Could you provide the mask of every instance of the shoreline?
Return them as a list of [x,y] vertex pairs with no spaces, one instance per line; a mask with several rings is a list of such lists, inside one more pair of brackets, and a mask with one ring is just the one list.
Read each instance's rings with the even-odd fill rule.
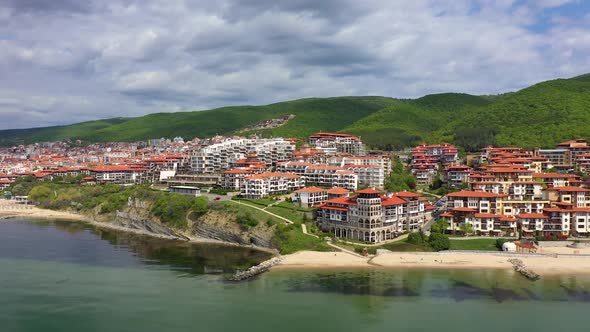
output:
[[237,243],[223,241],[219,240],[196,237],[186,237],[190,240],[184,240],[177,237],[153,233],[142,230],[134,229],[97,221],[85,215],[62,211],[57,211],[39,208],[34,206],[30,208],[18,210],[0,210],[0,221],[23,218],[34,219],[51,219],[68,221],[84,223],[95,227],[101,229],[116,231],[160,239],[177,241],[181,243],[208,244],[217,244],[252,249],[262,251],[270,254],[277,255],[278,253],[275,249],[253,246],[242,245]]
[[520,254],[508,255],[501,252],[480,252],[476,253],[460,252],[422,253],[392,252],[370,257],[360,257],[344,252],[320,252],[303,251],[283,256],[283,260],[270,271],[301,270],[359,270],[430,269],[461,270],[486,269],[507,270],[514,271],[513,265],[508,260],[512,258],[521,259],[527,268],[543,276],[590,275],[590,256],[568,256],[534,255]]
[[[337,252],[325,252],[303,251],[283,256],[280,263],[272,267],[269,271],[294,270],[352,270],[414,269],[439,269],[456,270],[479,269],[492,269],[513,270],[513,266],[507,259],[514,258],[521,259],[527,268],[543,276],[558,275],[590,275],[590,248],[587,255],[567,255],[546,251],[541,254],[508,254],[501,252],[396,252],[384,253],[376,256],[364,257],[343,251]],[[53,219],[84,223],[98,228],[167,240],[174,240],[180,243],[208,244],[218,244],[258,250],[275,255],[279,253],[273,249],[261,247],[248,246],[211,239],[190,237],[188,241],[170,236],[158,234],[97,221],[85,215],[62,211],[56,211],[32,207],[27,209],[17,210],[0,210],[0,221],[5,220],[22,218],[37,219]]]

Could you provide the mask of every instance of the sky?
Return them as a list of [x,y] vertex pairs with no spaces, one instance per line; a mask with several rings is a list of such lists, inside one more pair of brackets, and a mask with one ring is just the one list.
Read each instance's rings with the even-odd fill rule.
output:
[[258,105],[301,98],[352,95],[377,95],[408,98],[443,92],[461,92],[475,94],[494,94],[517,90],[544,80],[571,77],[590,72],[590,0],[578,0],[280,0],[0,0],[0,129],[34,127],[65,124],[103,118],[140,116],[149,113],[201,110],[230,105]]

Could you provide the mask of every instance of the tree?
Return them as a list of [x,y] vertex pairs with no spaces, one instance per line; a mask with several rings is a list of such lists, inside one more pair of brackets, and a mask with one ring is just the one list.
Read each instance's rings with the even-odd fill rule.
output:
[[467,235],[472,234],[473,230],[473,226],[469,223],[468,223],[465,222],[460,225],[460,231],[465,235]]
[[440,233],[431,233],[430,238],[429,236],[428,242],[429,246],[435,250],[436,251],[446,250],[450,249],[450,241],[448,237]]
[[37,202],[46,200],[51,196],[52,192],[50,188],[44,185],[40,186],[38,186],[31,189],[29,193],[29,198],[33,201],[37,201]]
[[449,224],[447,220],[442,218],[439,218],[431,227],[431,232],[444,234],[448,228],[449,226]]
[[426,237],[422,231],[418,231],[420,232],[413,232],[408,235],[407,242],[416,245],[424,245],[426,242]]
[[437,173],[434,178],[432,183],[429,187],[431,188],[429,189],[435,190],[441,188],[443,184],[443,182],[441,178],[440,173],[437,172]]

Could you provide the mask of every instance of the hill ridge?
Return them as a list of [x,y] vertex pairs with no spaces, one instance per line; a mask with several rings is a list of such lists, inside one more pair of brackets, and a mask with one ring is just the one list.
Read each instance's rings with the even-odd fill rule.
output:
[[293,114],[297,116],[284,125],[276,128],[251,131],[244,134],[303,138],[318,131],[348,132],[362,136],[371,147],[386,149],[397,149],[411,146],[421,142],[452,142],[469,150],[475,150],[487,144],[550,147],[563,140],[590,137],[590,127],[583,124],[590,122],[590,73],[567,79],[558,79],[540,82],[515,92],[498,95],[481,96],[452,92],[430,94],[414,99],[400,99],[378,96],[347,96],[320,98],[312,97],[258,106],[251,105],[222,107],[203,111],[149,114],[141,117],[122,117],[90,121],[69,125],[23,129],[0,130],[0,145],[9,145],[66,139],[80,139],[91,142],[112,141],[135,141],[153,138],[182,136],[186,139],[209,137],[219,134],[230,135],[257,123],[284,115]]

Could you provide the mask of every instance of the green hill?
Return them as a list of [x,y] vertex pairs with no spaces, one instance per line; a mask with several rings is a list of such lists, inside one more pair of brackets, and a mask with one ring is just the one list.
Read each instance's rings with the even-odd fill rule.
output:
[[133,141],[151,138],[182,136],[186,139],[197,137],[208,137],[218,134],[232,134],[262,121],[293,113],[296,117],[279,128],[255,131],[259,135],[303,138],[316,131],[339,131],[360,135],[370,146],[385,149],[395,149],[411,146],[421,142],[452,142],[468,150],[476,150],[487,144],[549,147],[568,139],[590,137],[590,74],[570,78],[543,82],[516,92],[493,96],[477,96],[455,93],[432,94],[416,99],[402,100],[384,97],[355,97],[309,98],[261,106],[245,106],[227,107],[206,111],[175,113],[157,113],[135,118],[120,118],[87,122],[66,126],[0,131],[0,144],[4,145],[63,139],[67,138],[91,141]]
[[27,143],[68,138],[81,139],[92,141],[135,141],[153,138],[181,136],[186,139],[197,137],[208,137],[220,134],[229,134],[262,121],[293,113],[296,117],[283,126],[269,130],[263,130],[256,132],[262,135],[273,135],[289,137],[303,137],[318,131],[337,131],[395,102],[393,98],[379,97],[337,97],[335,98],[311,98],[279,103],[263,106],[247,106],[227,107],[206,111],[170,113],[158,113],[135,118],[103,120],[65,126],[17,130],[0,131],[0,144]]

